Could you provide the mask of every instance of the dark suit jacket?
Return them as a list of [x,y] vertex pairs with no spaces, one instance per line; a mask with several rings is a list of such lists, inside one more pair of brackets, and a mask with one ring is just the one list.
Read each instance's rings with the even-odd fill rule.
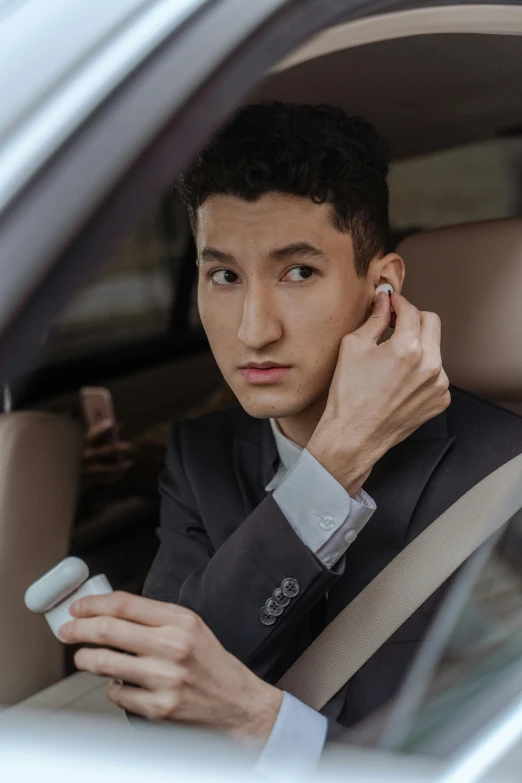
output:
[[[189,607],[200,615],[227,649],[267,681],[274,683],[324,627],[416,536],[472,486],[522,451],[522,418],[453,387],[451,406],[388,452],[374,467],[364,487],[377,503],[377,511],[333,571],[324,567],[294,532],[271,495],[264,492],[277,467],[277,452],[269,421],[253,419],[237,407],[173,425],[165,469],[161,480],[162,506],[159,549],[145,584],[143,595]],[[392,636],[322,711],[333,720],[349,727],[379,707],[394,694],[446,590],[447,582]],[[285,577],[297,578],[301,591],[272,626],[262,624],[259,611]]]

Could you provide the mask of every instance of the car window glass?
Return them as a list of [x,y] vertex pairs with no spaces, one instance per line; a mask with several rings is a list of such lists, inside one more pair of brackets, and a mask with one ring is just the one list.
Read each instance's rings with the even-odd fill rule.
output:
[[112,347],[122,343],[163,333],[169,329],[176,296],[179,272],[189,244],[190,234],[186,213],[176,196],[171,195],[148,213],[134,232],[125,239],[82,287],[51,326],[45,338],[44,361],[58,361]]
[[[451,623],[447,637],[418,708],[409,719],[409,728],[399,745],[402,751],[415,752],[427,744],[443,749],[455,734],[450,727],[462,729],[466,723],[477,721],[476,729],[490,717],[487,708],[488,701],[498,696],[502,683],[522,670],[522,511],[518,511],[499,538],[486,564],[471,584],[469,593],[457,599],[456,593],[448,593],[448,602],[458,600],[461,608]],[[432,647],[440,642],[440,636],[426,641]],[[449,734],[450,740],[443,739]]]
[[496,139],[395,162],[391,167],[389,179],[390,193],[390,223],[393,231],[399,233],[420,229],[427,230],[455,224],[515,216],[522,213],[521,185],[522,181],[522,139],[518,137]]

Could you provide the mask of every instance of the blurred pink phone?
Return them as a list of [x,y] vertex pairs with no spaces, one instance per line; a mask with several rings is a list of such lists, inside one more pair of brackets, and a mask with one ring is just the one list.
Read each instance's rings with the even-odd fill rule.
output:
[[[110,444],[115,444],[120,441],[115,414],[112,396],[109,390],[104,387],[83,387],[79,390],[83,413],[87,427],[91,427],[103,421],[111,422],[112,427],[98,439],[99,445]],[[120,455],[118,455],[118,462],[120,459]]]

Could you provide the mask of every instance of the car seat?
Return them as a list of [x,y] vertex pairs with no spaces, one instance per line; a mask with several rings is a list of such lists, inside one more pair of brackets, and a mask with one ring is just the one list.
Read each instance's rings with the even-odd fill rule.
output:
[[406,276],[403,293],[418,309],[438,312],[442,322],[442,360],[451,383],[479,396],[522,414],[522,355],[521,346],[522,324],[522,217],[455,226],[411,235],[398,244],[397,251],[406,262]]
[[78,490],[82,444],[82,431],[72,419],[44,412],[16,412],[0,414],[0,705],[13,704],[64,677],[63,646],[52,635],[43,616],[31,614],[24,605],[24,592],[30,584],[67,555]]

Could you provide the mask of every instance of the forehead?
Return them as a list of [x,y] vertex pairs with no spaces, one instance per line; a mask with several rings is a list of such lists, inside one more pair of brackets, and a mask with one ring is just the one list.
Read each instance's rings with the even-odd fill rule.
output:
[[327,204],[315,204],[308,198],[276,193],[270,193],[264,195],[255,202],[249,202],[233,196],[218,195],[209,197],[198,210],[196,240],[198,247],[211,246],[225,249],[246,242],[250,245],[271,246],[292,242],[305,241],[324,247],[329,243],[350,241],[348,235],[342,234],[333,227],[331,220],[331,206]]

